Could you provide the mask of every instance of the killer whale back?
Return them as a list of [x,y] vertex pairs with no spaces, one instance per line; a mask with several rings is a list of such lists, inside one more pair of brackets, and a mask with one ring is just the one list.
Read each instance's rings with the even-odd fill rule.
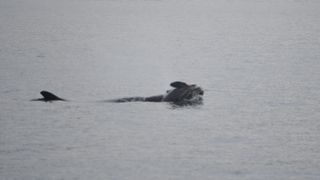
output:
[[163,95],[159,95],[147,97],[129,97],[112,100],[108,102],[135,102],[139,101],[146,102],[170,102],[183,104],[187,103],[189,104],[195,102],[201,102],[202,100],[203,90],[199,87],[193,84],[194,85],[188,85],[187,83],[179,81],[177,81],[170,83],[171,84],[169,85],[175,88],[167,91],[167,94]]
[[[165,95],[160,95],[145,97],[128,97],[117,99],[107,100],[104,102],[135,102],[139,101],[144,102],[166,102],[181,103],[187,102],[187,103],[196,101],[200,101],[202,100],[203,90],[199,87],[193,84],[194,85],[188,85],[187,83],[179,81],[176,81],[171,83],[170,82],[170,86],[174,87],[174,89],[170,90],[169,89]],[[39,93],[43,96],[43,98],[35,99],[31,100],[33,101],[42,101],[46,102],[55,101],[68,101],[66,100],[61,98],[50,92],[44,90]]]

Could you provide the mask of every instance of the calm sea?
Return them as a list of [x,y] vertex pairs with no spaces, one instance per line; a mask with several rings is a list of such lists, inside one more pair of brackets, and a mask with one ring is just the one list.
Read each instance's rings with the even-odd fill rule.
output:
[[[275,180],[291,179],[320,180],[320,1],[314,0],[104,0],[0,0],[0,180],[89,180],[167,180],[210,180],[214,179]],[[176,107],[168,103],[103,103],[103,100],[131,96],[147,96],[165,93],[171,82],[178,80],[199,85],[205,90],[204,104],[198,106]],[[40,98],[40,90],[47,90],[71,101],[48,103],[28,101],[34,98]]]

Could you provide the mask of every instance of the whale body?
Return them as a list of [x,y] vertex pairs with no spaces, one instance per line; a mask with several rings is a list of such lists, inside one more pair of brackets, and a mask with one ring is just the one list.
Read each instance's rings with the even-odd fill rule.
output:
[[184,82],[179,81],[175,81],[170,84],[174,89],[170,90],[168,90],[166,94],[147,97],[128,97],[112,100],[109,101],[114,102],[119,102],[117,103],[126,102],[139,102],[137,101],[146,102],[170,102],[183,105],[186,104],[201,103],[202,101],[202,97],[204,94],[204,92],[201,87],[198,86],[194,84],[190,85]]
[[[170,86],[174,88],[170,90],[169,90],[163,95],[158,95],[146,97],[139,97],[141,96],[133,97],[128,97],[116,99],[109,100],[103,101],[106,102],[113,102],[117,103],[130,102],[171,102],[178,105],[182,105],[197,104],[202,103],[202,97],[204,94],[204,92],[201,87],[197,86],[198,85],[192,84],[190,85],[184,82],[179,81],[175,81],[170,84]],[[40,94],[44,97],[42,98],[36,99],[32,99],[32,101],[42,101],[46,102],[59,101],[68,101],[64,99],[57,96],[50,92],[46,91],[41,91]]]

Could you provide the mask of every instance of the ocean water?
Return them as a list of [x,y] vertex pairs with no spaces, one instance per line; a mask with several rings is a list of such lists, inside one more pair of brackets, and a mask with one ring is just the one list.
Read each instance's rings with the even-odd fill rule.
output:
[[[207,180],[217,179],[274,180],[291,179],[320,180],[320,2],[315,0],[106,0],[0,0],[0,180],[64,179],[85,180],[89,179],[140,180],[144,179]],[[196,84],[205,90],[203,105],[179,107],[166,103],[104,103],[103,100],[129,96],[147,96],[161,94],[170,89],[169,83],[178,80]],[[49,103],[28,101],[40,97],[40,90],[47,90],[71,101]]]

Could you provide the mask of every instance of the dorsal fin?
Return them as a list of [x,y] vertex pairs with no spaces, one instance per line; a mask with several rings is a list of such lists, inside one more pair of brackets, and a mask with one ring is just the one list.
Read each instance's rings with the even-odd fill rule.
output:
[[46,101],[61,100],[64,101],[64,99],[60,98],[52,93],[47,91],[41,91],[40,93],[44,98],[45,102]]
[[178,81],[174,81],[176,82],[173,82],[169,85],[175,88],[179,88],[188,87],[189,85],[184,82]]

